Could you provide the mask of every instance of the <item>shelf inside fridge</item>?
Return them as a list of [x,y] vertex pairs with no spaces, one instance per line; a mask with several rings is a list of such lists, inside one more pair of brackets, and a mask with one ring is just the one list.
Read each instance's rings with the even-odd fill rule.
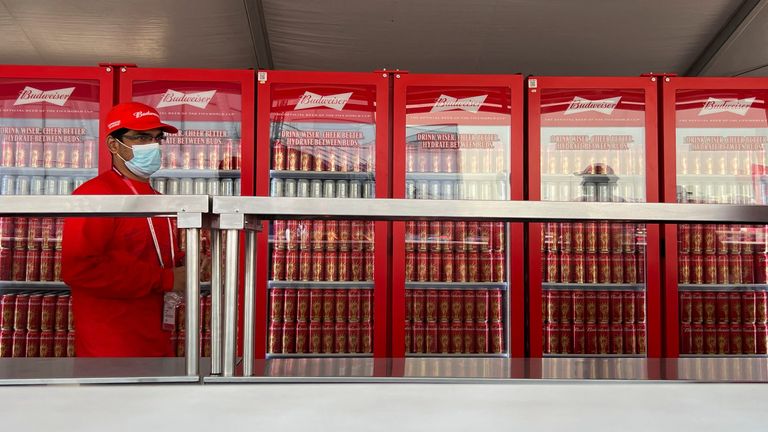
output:
[[350,172],[328,171],[300,171],[278,170],[270,170],[270,178],[287,179],[308,179],[331,180],[375,180],[375,173],[371,172]]
[[454,354],[448,353],[407,353],[405,357],[414,358],[507,358],[509,354],[505,353],[458,353]]
[[542,286],[543,290],[549,290],[556,291],[561,290],[602,291],[645,291],[645,284],[594,284],[572,283],[543,283]]
[[705,354],[680,354],[679,357],[682,358],[743,358],[757,358],[761,359],[768,358],[768,354]]
[[644,180],[646,176],[642,174],[603,175],[596,174],[584,175],[578,173],[568,174],[545,174],[541,173],[541,182],[561,182],[566,181],[579,182],[579,183],[583,181],[595,183],[614,183],[618,181],[627,181]]
[[273,353],[269,353],[265,355],[268,359],[289,358],[369,358],[373,357],[373,353],[301,353],[291,354]]
[[46,168],[38,167],[34,168],[26,167],[0,167],[0,175],[33,176],[45,176],[68,177],[95,177],[98,173],[98,168]]
[[755,175],[747,174],[731,175],[733,174],[682,174],[678,173],[677,176],[678,183],[684,184],[688,182],[709,182],[722,183],[722,182],[730,184],[735,183],[752,183],[756,178],[761,179],[768,178],[768,176],[756,174]]
[[280,281],[270,280],[268,283],[268,289],[284,288],[293,289],[361,289],[372,290],[374,287],[374,282],[368,281]]
[[509,173],[502,172],[486,173],[452,173],[408,172],[406,175],[406,180],[449,181],[509,181]]
[[406,282],[405,287],[407,290],[422,289],[451,290],[507,290],[507,282]]
[[768,284],[725,284],[678,284],[678,291],[717,291],[721,292],[725,291],[727,292],[736,291],[768,291]]
[[65,292],[70,290],[70,287],[63,282],[57,281],[4,281],[0,281],[0,291],[20,291],[41,290],[48,291]]
[[546,358],[645,358],[648,357],[644,354],[542,354]]
[[195,169],[161,169],[151,176],[154,178],[233,178],[240,178],[241,174],[239,170],[217,170]]

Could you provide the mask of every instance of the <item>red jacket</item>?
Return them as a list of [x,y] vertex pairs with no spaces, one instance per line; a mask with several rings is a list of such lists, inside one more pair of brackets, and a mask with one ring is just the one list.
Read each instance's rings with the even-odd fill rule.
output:
[[[175,237],[175,224],[169,232],[168,218],[154,216],[152,220],[165,268],[160,266],[147,218],[104,218],[69,218],[65,219],[62,243],[62,279],[71,287],[76,338],[76,355],[90,357],[151,357],[172,355],[170,332],[162,330],[162,318],[164,293],[173,290],[173,267],[182,263],[182,256]],[[113,169],[87,182],[74,191],[73,195],[148,195],[157,194],[148,183],[128,179]],[[172,261],[171,242],[173,243],[176,263]]]

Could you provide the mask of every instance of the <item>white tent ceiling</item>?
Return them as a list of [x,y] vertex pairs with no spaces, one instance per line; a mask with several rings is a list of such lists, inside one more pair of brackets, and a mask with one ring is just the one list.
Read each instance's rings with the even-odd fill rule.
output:
[[320,0],[0,0],[0,64],[93,65],[100,63],[134,63],[146,67],[253,68],[347,71],[367,71],[386,67],[421,72],[470,73],[530,73],[544,75],[636,75],[647,72],[667,72],[692,75],[768,75],[768,0]]

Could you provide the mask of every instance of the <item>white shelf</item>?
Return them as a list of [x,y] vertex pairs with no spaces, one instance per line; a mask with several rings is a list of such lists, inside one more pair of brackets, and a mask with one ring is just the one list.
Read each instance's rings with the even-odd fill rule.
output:
[[725,284],[721,285],[717,284],[678,284],[678,291],[684,292],[685,291],[718,291],[722,292],[741,291],[768,291],[768,284]]
[[406,175],[406,180],[412,180],[417,181],[421,180],[444,181],[500,181],[509,182],[509,173],[504,172],[488,173],[438,173],[408,172]]
[[0,281],[0,291],[25,291],[38,290],[62,292],[66,292],[70,291],[70,287],[63,282],[57,281]]
[[502,290],[507,290],[507,282],[417,282],[412,281],[404,283],[407,290],[422,289],[451,290],[493,290],[497,289]]
[[569,290],[592,291],[645,291],[645,284],[590,284],[568,283],[542,283],[543,290],[548,291]]
[[285,179],[301,179],[336,180],[354,180],[371,181],[375,180],[375,172],[349,172],[327,171],[299,171],[277,170],[270,170],[270,178]]
[[0,167],[0,175],[33,176],[78,177],[95,177],[98,173],[98,168],[40,168],[18,167]]
[[459,353],[455,354],[447,353],[406,353],[406,357],[411,358],[504,358],[508,357],[508,353]]
[[268,283],[268,289],[284,288],[293,289],[359,289],[372,290],[374,287],[374,282],[370,281],[280,281],[270,280]]
[[238,170],[216,170],[184,169],[161,169],[151,176],[152,179],[161,178],[240,178],[242,173]]
[[270,353],[265,356],[269,359],[290,358],[372,358],[374,354],[370,353],[295,353],[291,354],[277,353]]

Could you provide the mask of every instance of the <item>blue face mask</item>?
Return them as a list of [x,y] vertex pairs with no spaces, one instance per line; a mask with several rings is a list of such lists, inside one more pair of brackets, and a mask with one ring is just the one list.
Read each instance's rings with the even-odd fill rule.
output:
[[117,154],[125,163],[127,168],[134,174],[143,178],[148,178],[160,169],[161,163],[161,152],[159,143],[152,143],[140,145],[136,145],[130,147],[118,140],[116,141],[124,146],[131,148],[133,152],[133,158],[127,161],[118,154]]

